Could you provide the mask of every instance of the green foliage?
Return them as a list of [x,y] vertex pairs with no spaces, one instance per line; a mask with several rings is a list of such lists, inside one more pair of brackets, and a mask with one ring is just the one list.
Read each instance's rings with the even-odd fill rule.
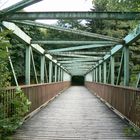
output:
[[8,135],[12,133],[22,124],[23,120],[23,119],[25,115],[29,110],[29,107],[31,103],[30,102],[24,94],[22,90],[18,90],[14,93],[14,97],[12,99],[11,96],[10,92],[9,94],[7,94],[5,93],[0,95],[1,100],[9,99],[7,103],[1,103],[0,108],[0,113],[1,111],[0,118],[0,132],[1,136],[3,136]]
[[22,120],[25,114],[26,113],[28,112],[30,103],[26,96],[24,94],[21,90],[17,90],[14,94],[13,96],[13,93],[7,93],[5,90],[6,87],[9,86],[10,72],[9,74],[8,65],[8,54],[6,50],[6,47],[10,47],[10,44],[7,37],[11,32],[7,31],[2,31],[4,32],[0,32],[0,140],[2,136],[12,133],[14,130],[22,124]]
[[127,137],[128,136],[134,136],[132,137],[140,136],[140,130],[138,128],[131,126],[129,126],[125,128],[124,131]]
[[10,74],[8,70],[8,54],[6,50],[6,47],[10,47],[10,45],[8,41],[8,38],[6,36],[11,32],[7,31],[2,31],[4,32],[0,32],[0,88],[2,87],[6,87],[8,84],[9,86],[9,84],[8,80],[10,79],[9,74]]

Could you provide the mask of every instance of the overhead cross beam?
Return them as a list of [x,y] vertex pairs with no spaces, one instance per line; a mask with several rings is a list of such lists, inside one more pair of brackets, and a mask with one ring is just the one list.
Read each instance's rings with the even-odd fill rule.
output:
[[10,12],[10,14],[14,12],[18,11],[26,7],[38,2],[43,1],[41,0],[23,0],[11,6],[6,8],[1,11],[0,10],[0,14],[4,14],[4,18],[5,16],[5,14],[9,14]]
[[65,71],[68,73],[68,71],[63,67],[59,65],[61,64],[56,61],[58,60],[53,59],[53,58],[50,54],[46,54],[45,55],[45,51],[42,47],[37,44],[31,44],[31,39],[33,39],[24,32],[17,26],[13,23],[9,22],[7,22],[3,21],[2,24],[6,29],[11,30],[12,30],[14,35],[17,35],[15,36],[19,38],[18,39],[23,41],[25,43],[29,45],[36,51],[39,53],[44,55],[44,53],[46,58],[50,60],[54,63],[60,67]]
[[78,12],[80,11],[74,12],[70,12],[66,11],[64,12],[20,12],[7,15],[4,19],[5,20],[29,20],[46,19],[97,19],[114,20],[140,20],[140,15],[139,17],[140,12]]
[[42,41],[38,40],[39,41],[31,41],[33,45],[34,44],[57,44],[55,45],[62,44],[67,44],[65,45],[72,44],[70,45],[74,44],[72,45],[82,44],[80,45],[84,44],[82,45],[95,44],[112,44],[112,45],[116,44],[116,42],[108,41],[85,41],[87,40],[83,41],[61,41],[63,40],[59,41],[55,41],[43,40]]
[[[93,56],[85,55],[73,54],[53,54],[51,55],[60,56],[73,57],[86,58],[93,58]],[[98,57],[100,57],[99,55]]]
[[67,55],[72,54],[87,55],[92,55],[93,57],[93,55],[97,56],[95,55],[100,56],[105,55],[106,54],[105,50],[104,52],[98,52],[94,51],[96,52],[91,51],[93,52],[89,51],[71,51],[67,52],[51,52],[49,53],[53,55],[57,55],[61,54],[59,55],[63,54],[61,55],[66,54],[66,55],[69,54]]
[[[125,43],[125,45],[130,45],[136,41],[140,38],[140,23],[134,30],[123,39]],[[122,49],[123,49],[124,46],[122,45],[116,45],[116,46],[112,48],[110,52],[112,52],[110,54],[106,54],[103,58],[104,59],[100,61],[97,65],[99,65],[104,62],[104,61],[108,59],[113,55]],[[87,74],[93,70],[94,68],[93,66],[87,73]]]
[[87,45],[72,47],[66,48],[56,49],[52,50],[48,50],[48,53],[54,52],[58,52],[71,51],[77,50],[88,49],[102,48],[109,47],[111,47],[113,45],[111,44],[100,45],[96,45],[92,44],[94,45]]
[[124,42],[120,39],[112,37],[99,34],[88,32],[85,31],[72,29],[60,27],[58,26],[49,25],[42,23],[40,23],[32,21],[14,21],[16,20],[12,21],[12,22],[20,24],[33,26],[47,29],[51,29],[61,31],[70,33],[89,37],[97,38],[105,40],[109,40],[115,42],[122,43]]

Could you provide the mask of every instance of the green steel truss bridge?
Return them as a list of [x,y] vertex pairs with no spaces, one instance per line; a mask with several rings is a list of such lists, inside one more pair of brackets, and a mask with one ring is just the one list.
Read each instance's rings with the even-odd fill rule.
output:
[[[28,6],[36,3],[42,0],[24,0],[1,11],[0,10],[1,28],[7,29],[13,31],[14,37],[26,45],[26,50],[25,81],[26,85],[21,87],[25,92],[26,95],[30,98],[33,103],[30,113],[42,107],[47,102],[54,97],[63,89],[70,86],[70,82],[73,76],[83,76],[85,81],[85,86],[93,92],[95,92],[97,97],[99,97],[102,101],[122,118],[126,120],[130,123],[140,128],[140,118],[138,117],[140,113],[136,107],[140,98],[140,91],[138,87],[140,83],[140,76],[138,76],[138,80],[135,88],[133,89],[128,87],[129,83],[130,76],[129,59],[130,54],[129,51],[129,46],[136,42],[140,37],[140,25],[138,25],[132,32],[127,34],[124,38],[116,38],[86,31],[66,28],[37,22],[34,20],[43,19],[94,19],[117,20],[140,20],[140,12],[72,12],[18,12]],[[89,37],[94,39],[89,41],[69,40],[34,40],[18,26],[19,24],[33,26],[45,29],[52,29],[58,31],[70,33],[81,36]],[[37,53],[40,57],[40,79],[39,81],[36,73],[35,62],[33,57],[33,53]],[[36,80],[36,85],[31,85],[31,78],[30,74],[31,68],[31,63],[33,63]],[[51,49],[43,48],[42,44],[47,46],[51,44],[58,45],[67,45],[71,47],[60,47],[56,49]],[[13,69],[17,86],[18,86],[18,82],[16,78],[16,75]],[[118,74],[115,73],[116,65],[117,63]],[[12,94],[13,87],[7,91]],[[123,78],[123,87],[119,85]],[[46,67],[46,62],[49,62],[49,67]],[[45,78],[47,78],[47,83],[45,83]],[[117,132],[118,136],[121,133]],[[41,139],[41,136],[36,138]],[[30,96],[37,96],[33,98]],[[111,136],[110,139],[114,139]],[[35,100],[38,99],[39,101]]]

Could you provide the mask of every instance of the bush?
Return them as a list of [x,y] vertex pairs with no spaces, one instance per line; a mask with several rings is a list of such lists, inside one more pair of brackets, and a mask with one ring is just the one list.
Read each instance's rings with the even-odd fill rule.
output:
[[11,95],[10,93],[6,94],[8,93],[1,94],[0,99],[4,101],[5,99],[6,97],[6,99],[10,99],[6,104],[4,103],[5,102],[1,103],[0,108],[0,113],[1,111],[0,118],[0,131],[1,137],[8,135],[12,133],[23,123],[23,119],[25,115],[29,110],[30,104],[31,104],[30,102],[24,94],[22,90],[17,90],[14,94],[14,96],[11,100],[10,97],[11,99]]

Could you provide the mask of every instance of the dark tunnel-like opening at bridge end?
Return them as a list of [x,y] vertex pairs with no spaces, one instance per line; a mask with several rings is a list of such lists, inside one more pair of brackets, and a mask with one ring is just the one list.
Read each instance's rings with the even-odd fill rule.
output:
[[71,85],[75,86],[73,85],[79,86],[83,86],[85,82],[84,83],[85,79],[84,76],[72,76],[71,81]]

